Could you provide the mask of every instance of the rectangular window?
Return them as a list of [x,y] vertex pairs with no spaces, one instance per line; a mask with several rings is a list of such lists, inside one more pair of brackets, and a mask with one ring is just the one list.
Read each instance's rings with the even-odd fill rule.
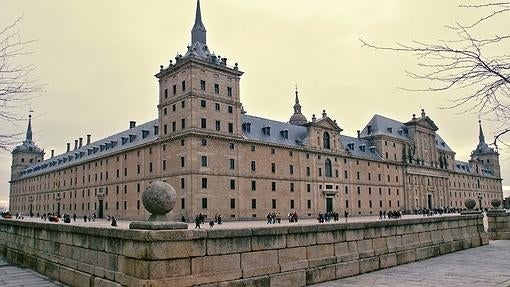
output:
[[181,129],[185,129],[185,119],[181,119]]
[[201,140],[202,146],[207,146],[207,139],[203,139]]
[[236,186],[235,188],[235,181],[236,180],[232,179],[230,181],[230,188],[231,190],[235,190]]
[[233,133],[233,123],[228,123],[228,131],[229,133]]
[[272,209],[276,209],[277,207],[277,203],[276,199],[272,199]]
[[215,109],[216,111],[220,111],[220,104],[219,103],[215,103]]
[[276,182],[272,182],[271,185],[271,189],[272,191],[276,191]]
[[185,187],[185,180],[186,179],[182,178],[180,180],[180,185],[181,189],[184,189]]
[[230,199],[230,207],[231,209],[235,209],[236,208],[236,204],[235,199]]
[[289,173],[292,174],[294,173],[294,170],[293,165],[289,165]]
[[168,98],[168,89],[164,89],[164,97],[167,98]]
[[256,162],[255,161],[251,161],[251,170],[254,171],[256,170]]
[[200,102],[200,106],[203,108],[206,108],[206,101],[205,100],[201,100]]
[[201,118],[201,128],[205,129],[207,126],[207,120],[205,118]]
[[235,159],[231,159],[229,160],[230,164],[230,169],[235,169]]
[[311,200],[307,200],[307,208],[310,209],[311,209]]
[[232,87],[227,87],[227,96],[232,97]]
[[233,107],[232,106],[228,106],[228,113],[232,114],[233,112]]
[[172,122],[172,132],[175,132],[176,130],[176,122],[174,122],[176,121]]
[[207,202],[207,198],[202,198],[202,209],[207,209],[207,204],[208,206]]
[[203,189],[207,189],[208,183],[208,182],[207,178],[202,178],[201,183],[202,181],[202,187]]
[[257,181],[253,180],[251,182],[251,190],[255,191],[256,189],[256,182]]
[[181,209],[185,209],[185,199],[183,198],[181,198]]
[[181,165],[181,167],[184,167],[185,165],[185,159],[182,155],[180,159]]
[[221,122],[217,120],[215,122],[215,127],[216,131],[220,131],[221,129]]
[[185,102],[183,99],[181,102],[181,108],[185,108]]
[[215,83],[214,86],[214,90],[216,94],[219,94],[219,90],[220,90],[219,84]]
[[153,170],[153,166],[151,161],[149,164],[149,172],[152,172]]
[[290,191],[293,192],[294,192],[294,183],[290,183]]
[[206,82],[203,80],[200,81],[201,89],[201,90],[205,91],[206,89]]
[[175,85],[173,85],[173,95],[176,95],[177,93],[177,86]]
[[310,167],[306,167],[306,175],[309,176],[310,176],[311,172],[310,171]]
[[290,200],[290,209],[294,209],[294,200]]
[[201,166],[203,167],[207,167],[208,165],[208,160],[207,156],[201,156]]
[[271,163],[271,172],[274,173],[275,173],[276,169],[276,164],[275,163]]
[[185,91],[186,89],[186,82],[184,81],[182,81],[182,91]]
[[311,192],[311,184],[307,184],[307,192]]

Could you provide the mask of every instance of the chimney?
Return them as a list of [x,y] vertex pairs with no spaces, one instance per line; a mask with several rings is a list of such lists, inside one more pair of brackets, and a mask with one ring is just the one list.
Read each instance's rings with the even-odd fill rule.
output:
[[360,130],[357,130],[357,138],[360,139]]
[[135,127],[136,127],[136,122],[134,121],[130,121],[129,124],[129,128],[131,129]]
[[79,139],[79,147],[80,149],[83,145],[83,139],[81,136]]
[[51,158],[55,157],[54,156],[54,151],[52,148],[51,153]]
[[70,150],[70,143],[67,143],[67,151],[65,152],[69,152]]
[[89,145],[91,142],[91,134],[87,134],[87,143],[85,144]]
[[74,149],[75,151],[78,147],[78,141],[76,138],[75,143]]

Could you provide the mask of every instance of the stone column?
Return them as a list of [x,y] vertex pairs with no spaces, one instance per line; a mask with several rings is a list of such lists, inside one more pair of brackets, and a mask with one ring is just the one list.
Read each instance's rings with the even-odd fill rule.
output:
[[492,240],[510,240],[510,213],[507,213],[504,209],[500,208],[501,203],[501,199],[493,199],[491,202],[492,208],[487,212],[488,224],[488,228],[489,238]]

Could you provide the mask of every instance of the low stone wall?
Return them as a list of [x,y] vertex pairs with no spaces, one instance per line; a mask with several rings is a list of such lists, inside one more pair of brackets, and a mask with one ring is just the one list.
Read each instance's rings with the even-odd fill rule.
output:
[[85,227],[57,224],[0,220],[0,254],[15,263],[26,266],[71,286],[191,286],[301,286],[355,275],[477,246],[488,244],[488,235],[484,232],[482,215],[465,215],[412,219],[390,220],[366,223],[333,223],[317,225],[272,226],[248,229],[217,229],[162,231],[148,231]]
[[490,240],[510,240],[510,214],[504,210],[490,210],[487,212],[488,228],[488,232]]

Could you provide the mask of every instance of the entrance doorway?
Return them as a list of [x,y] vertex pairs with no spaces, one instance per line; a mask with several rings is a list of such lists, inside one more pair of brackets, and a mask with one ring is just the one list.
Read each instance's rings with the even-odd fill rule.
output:
[[104,217],[103,210],[103,200],[99,200],[98,209],[98,218],[102,218]]
[[327,197],[326,200],[326,212],[333,212],[333,198],[329,197]]
[[433,209],[432,200],[432,195],[430,194],[426,195],[428,196],[428,209]]

